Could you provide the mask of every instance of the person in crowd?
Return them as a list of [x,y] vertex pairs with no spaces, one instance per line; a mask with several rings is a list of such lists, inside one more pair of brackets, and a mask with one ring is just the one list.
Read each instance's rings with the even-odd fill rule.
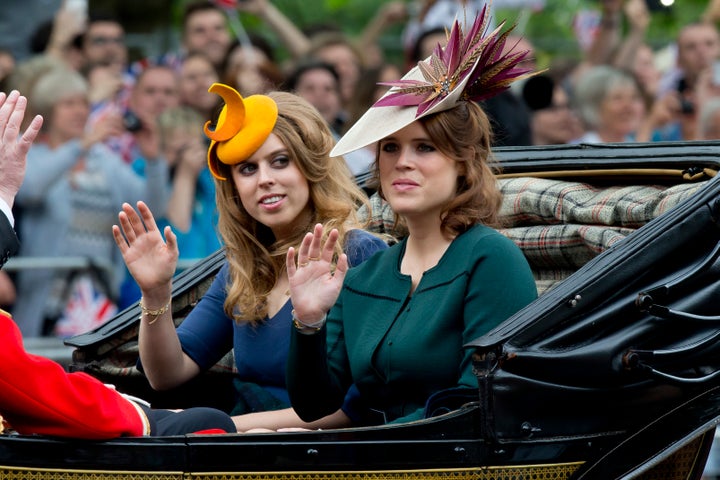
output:
[[712,99],[702,106],[698,122],[698,131],[697,140],[716,140],[720,139],[720,96]]
[[597,28],[590,43],[584,52],[580,63],[574,74],[581,76],[585,69],[599,65],[612,65],[614,57],[620,48],[623,40],[622,36],[623,6],[626,0],[603,0],[598,3],[600,11],[600,16]]
[[[30,120],[24,121],[27,105],[27,98],[21,95],[16,89],[7,94],[0,91],[0,176],[3,180],[0,185],[0,268],[6,263],[9,258],[17,253],[19,248],[19,241],[14,231],[15,221],[13,210],[17,194],[25,178],[26,166],[26,158],[30,147],[40,132],[43,120],[40,115],[36,115]],[[25,132],[20,135],[21,125],[27,125]]]
[[[0,150],[0,177],[4,179],[0,188],[0,269],[9,258],[16,253],[18,248],[18,240],[13,228],[15,220],[13,212],[13,208],[15,197],[24,177],[27,148],[34,139],[41,119],[37,119],[25,133],[19,142],[13,144],[9,142],[2,142],[2,150]],[[20,98],[16,91],[12,93],[10,101],[6,103],[7,95],[0,90],[0,124],[4,125],[3,130],[9,130],[13,138],[17,138],[27,102],[25,97]],[[0,309],[8,309],[16,301],[16,288],[12,277],[5,270],[0,270]],[[6,123],[9,119],[20,123],[10,127]]]
[[[146,177],[148,162],[160,161],[169,165],[166,158],[163,158],[162,142],[159,125],[159,117],[167,110],[178,107],[180,103],[179,82],[179,75],[172,67],[165,65],[150,65],[141,72],[132,88],[126,108],[122,110],[124,130],[121,135],[110,138],[108,142],[113,150],[119,152],[124,160],[129,163],[137,174]],[[120,307],[126,307],[136,302],[139,298],[140,294],[132,277],[126,272],[118,302]],[[163,184],[154,185],[159,189],[167,185]],[[164,212],[165,205],[156,211]],[[169,192],[170,188],[162,188]]]
[[[344,127],[345,117],[343,112],[340,85],[340,76],[332,65],[326,62],[311,57],[306,60],[298,63],[288,75],[285,89],[295,93],[305,99],[317,109],[329,125],[335,138],[339,139]],[[368,171],[372,161],[372,152],[361,151],[351,152],[345,156],[345,160],[352,174],[357,176]]]
[[211,85],[219,81],[219,75],[213,64],[207,56],[201,53],[191,53],[183,59],[179,72],[179,100],[181,105],[188,106],[192,108],[200,114],[205,121],[210,120],[219,106],[217,96],[216,96],[207,91]]
[[403,73],[397,65],[393,63],[385,63],[385,64],[372,68],[365,69],[362,73],[358,83],[355,96],[348,106],[348,118],[344,125],[343,133],[350,129],[368,109],[386,93],[390,88],[383,84],[401,77]]
[[430,57],[438,44],[445,46],[447,39],[447,30],[443,27],[430,28],[419,33],[415,42],[409,50],[407,55],[410,66],[417,65],[418,62]]
[[[382,3],[373,16],[364,27],[356,41],[359,49],[363,52],[364,65],[364,69],[372,69],[381,68],[389,62],[382,47],[381,36],[390,28],[396,25],[403,25],[408,21],[412,7],[411,3],[401,0],[393,0]],[[392,78],[399,78],[399,76]]]
[[83,66],[81,70],[85,75],[91,87],[90,98],[94,117],[101,117],[106,109],[125,108],[136,77],[129,70],[129,50],[126,42],[125,29],[117,18],[109,14],[98,12],[91,14],[88,18],[86,31],[82,37],[81,50],[83,57]]
[[357,37],[351,39],[342,35],[341,30],[335,25],[315,25],[301,29],[269,0],[245,0],[236,3],[236,7],[239,12],[254,15],[272,31],[289,54],[292,61],[297,62],[308,56],[313,48],[313,37],[317,34],[331,32],[342,36],[342,42],[352,44],[352,48],[362,52],[365,66],[374,67],[381,65],[386,59],[383,50],[380,46],[379,37],[390,27],[407,19],[409,8],[407,2],[400,0],[387,1],[383,3]]
[[136,76],[151,66],[161,65],[178,71],[185,57],[192,53],[201,53],[210,59],[217,72],[221,71],[223,60],[231,43],[232,38],[227,25],[227,18],[225,12],[218,2],[214,2],[210,0],[193,0],[183,4],[180,34],[180,47],[159,55],[142,58],[130,65],[130,71]]
[[639,83],[647,109],[651,108],[653,103],[658,98],[659,86],[662,73],[655,63],[655,53],[650,45],[643,43],[636,48],[632,66],[629,70],[633,72]]
[[[349,128],[347,107],[355,100],[360,77],[366,68],[378,68],[385,64],[385,53],[378,39],[386,29],[407,19],[409,6],[405,2],[397,0],[384,3],[376,12],[359,35],[352,37],[348,35],[334,23],[312,25],[301,29],[268,0],[248,0],[236,3],[238,11],[255,15],[275,34],[290,55],[290,63],[284,67],[283,71],[295,72],[311,59],[331,64],[340,77],[341,110],[337,120],[341,121],[344,125],[335,125],[337,132],[343,132]],[[262,78],[272,81],[276,75],[269,75],[266,67],[259,72]],[[258,77],[253,66],[249,65],[246,73],[251,78]],[[273,60],[271,64],[271,74],[277,64]],[[264,66],[268,66],[262,55],[259,57]],[[274,82],[275,87],[283,82]],[[368,163],[362,160],[361,164]]]
[[343,125],[342,110],[342,102],[340,88],[340,77],[334,67],[329,63],[312,58],[298,63],[288,75],[283,88],[300,96],[306,100],[318,110],[338,138]]
[[149,67],[139,75],[133,87],[128,103],[128,107],[141,121],[145,120],[147,124],[156,123],[149,121],[158,117],[166,109],[179,105],[180,101],[178,78],[176,72],[167,66],[157,65]]
[[0,90],[5,91],[9,79],[16,67],[16,62],[14,57],[12,53],[8,50],[0,48]]
[[[639,126],[633,134],[632,138],[639,141],[659,140],[664,135],[677,135],[678,124],[673,123],[666,128],[658,123],[669,123],[678,116],[673,113],[679,110],[679,92],[673,92],[669,95],[660,91],[660,83],[662,72],[655,66],[654,51],[646,42],[646,34],[651,18],[650,12],[645,0],[607,0],[600,3],[601,15],[597,31],[584,57],[566,76],[565,87],[572,97],[579,79],[589,70],[598,66],[605,66],[628,72],[634,76],[642,99],[645,113]],[[623,20],[627,25],[627,33],[622,34]],[[668,133],[663,133],[664,128]]]
[[125,41],[125,30],[122,24],[113,16],[99,13],[89,16],[87,27],[82,38],[82,51],[85,63],[92,65],[96,64],[110,66],[121,75],[128,69],[128,48]]
[[352,40],[342,33],[329,31],[313,35],[310,39],[311,43],[307,56],[329,63],[334,67],[340,78],[340,90],[343,109],[350,102],[354,95],[358,79],[365,65],[363,54]]
[[[689,141],[703,138],[700,129],[700,112],[707,103],[720,94],[720,81],[718,77],[720,73],[714,68],[720,58],[720,35],[715,25],[707,22],[695,22],[687,25],[681,29],[677,41],[677,68],[669,71],[661,80],[659,97],[653,105],[647,117],[643,130],[643,136],[656,140],[671,141]],[[711,3],[708,7],[708,12],[713,11]],[[644,132],[652,132],[651,136]]]
[[[512,85],[510,89],[504,91],[483,101],[483,109],[491,120],[493,131],[493,146],[527,146],[532,144],[531,118],[521,93],[522,81]],[[536,66],[534,45],[525,37],[509,34],[505,44],[506,54],[513,50],[527,52],[520,62],[519,67],[535,70]]]
[[[359,120],[363,113],[386,93],[390,88],[383,84],[403,76],[401,70],[395,64],[387,63],[377,67],[365,69],[361,74],[354,97],[348,106],[348,117],[344,124],[344,130],[340,133],[344,133],[351,128],[353,124]],[[344,158],[361,184],[363,179],[369,179],[372,175],[372,167],[375,157],[374,145],[369,145],[364,148],[345,154]],[[373,192],[373,187],[365,182],[365,187],[369,193]]]
[[160,142],[157,127],[157,118],[165,110],[180,104],[179,81],[178,74],[173,68],[163,65],[151,65],[142,71],[138,76],[129,93],[127,101],[116,105],[116,108],[105,110],[101,116],[95,111],[91,122],[108,114],[122,114],[124,130],[120,135],[109,138],[107,142],[108,146],[122,157],[125,162],[133,164],[137,171],[142,172],[144,162],[148,159],[155,159],[160,153]]
[[[107,115],[91,129],[86,129],[89,113],[88,84],[79,73],[66,68],[58,68],[45,74],[36,82],[29,98],[32,111],[45,117],[42,135],[29,151],[26,177],[15,201],[22,211],[22,220],[19,231],[22,241],[21,255],[29,257],[83,257],[103,268],[68,271],[41,268],[21,271],[18,275],[18,297],[12,311],[24,336],[36,337],[51,333],[63,336],[79,333],[112,316],[111,304],[116,300],[125,271],[122,259],[114,246],[111,228],[114,213],[124,201],[145,200],[159,210],[164,210],[166,198],[167,164],[153,158],[147,165],[147,181],[139,176],[103,143],[108,137],[119,134],[123,128],[120,116]],[[98,310],[73,310],[80,303],[70,301],[76,293],[74,287],[92,284],[92,293],[107,299],[107,304],[98,300]]]
[[416,6],[410,14],[403,33],[403,42],[407,52],[413,52],[418,44],[422,42],[421,37],[432,31],[433,35],[437,35],[436,41],[424,42],[430,47],[430,51],[425,55],[413,60],[411,55],[409,62],[409,67],[416,65],[418,61],[423,60],[428,57],[436,44],[444,39],[439,37],[440,33],[444,36],[456,19],[463,23],[467,19],[471,20],[477,16],[488,3],[492,9],[492,4],[483,0],[421,0],[414,2]]
[[[345,134],[330,154],[338,156],[377,141],[377,165],[379,192],[406,226],[407,234],[400,242],[349,271],[346,256],[335,257],[338,232],[334,230],[324,239],[328,226],[317,222],[298,247],[288,249],[286,265],[294,308],[287,381],[292,407],[304,421],[312,421],[337,410],[349,388],[359,392],[349,415],[357,423],[399,423],[423,418],[427,400],[438,391],[460,387],[478,389],[469,351],[462,349],[465,343],[484,334],[536,298],[537,292],[531,271],[519,247],[494,229],[502,199],[491,166],[491,123],[478,102],[529,72],[516,66],[523,54],[495,58],[507,35],[483,33],[488,11],[484,11],[466,31],[454,23],[447,47],[422,66],[411,70]],[[493,73],[484,69],[495,59],[506,67]],[[473,59],[456,66],[455,58]]]
[[59,7],[54,16],[38,25],[30,38],[29,45],[32,56],[46,55],[54,58],[62,62],[67,66],[80,71],[85,63],[85,59],[82,42],[84,33],[87,27],[87,13],[76,9],[69,8],[66,1]]
[[[67,68],[66,64],[62,61],[52,56],[46,55],[38,55],[18,64],[10,76],[7,80],[8,91],[15,90],[22,92],[31,92],[36,82],[44,75],[50,71],[59,68]],[[29,123],[31,118],[24,118],[23,121]],[[27,129],[28,125],[22,125],[23,129]]]
[[180,43],[178,48],[158,55],[143,58],[135,62],[130,66],[130,70],[136,77],[149,67],[161,65],[179,71],[185,57],[192,53],[200,53],[209,58],[217,72],[221,72],[223,61],[231,44],[232,36],[227,24],[227,17],[225,12],[218,2],[207,0],[192,0],[184,3],[182,12],[180,32]]
[[[483,109],[491,120],[493,131],[493,146],[519,146],[530,145],[532,142],[530,122],[530,114],[521,98],[510,90],[505,90],[499,94],[483,100]],[[434,48],[439,44],[444,47],[448,40],[447,31],[444,26],[435,26],[418,32],[414,45],[408,50],[412,53],[411,61],[415,63],[422,61],[430,57]],[[513,36],[507,39],[505,48],[509,50],[515,47],[520,51],[524,50],[528,53],[522,58],[529,68],[535,68],[534,59],[534,49],[530,42],[523,37]],[[439,2],[434,8],[447,8],[447,15],[455,7],[452,2]],[[430,6],[436,2],[428,1],[426,7]],[[452,18],[446,19],[447,22],[452,22]]]
[[[21,97],[17,91],[13,91],[10,95],[0,92],[0,125],[2,126],[0,140],[0,176],[4,179],[0,188],[0,267],[2,267],[10,257],[16,254],[19,248],[19,241],[14,231],[15,219],[13,208],[16,195],[24,178],[27,150],[39,131],[42,120],[39,116],[28,122],[28,127],[24,134],[20,136],[20,126],[23,122],[27,101],[26,97]],[[5,308],[6,304],[12,304],[15,299],[15,286],[7,272],[1,270],[2,278],[0,282],[0,288],[2,300],[1,307]],[[10,317],[4,311],[0,310],[0,316],[5,316],[2,320],[6,322]],[[9,137],[3,136],[7,132]]]
[[[158,216],[157,222],[161,230],[167,225],[171,227],[177,238],[179,261],[186,265],[190,262],[204,258],[218,250],[221,246],[217,225],[217,210],[215,202],[215,188],[213,177],[207,167],[206,152],[208,143],[201,127],[206,120],[200,113],[188,106],[180,106],[170,107],[158,116],[158,126],[162,157],[167,162],[169,169],[169,196],[165,212]],[[122,309],[134,304],[141,296],[140,290],[132,277],[128,275],[122,285],[118,307]],[[178,273],[184,267],[178,264]]]
[[140,365],[153,388],[163,390],[181,385],[210,367],[233,349],[238,375],[236,382],[238,397],[233,418],[239,432],[254,428],[345,426],[350,422],[341,409],[314,424],[303,423],[290,407],[284,380],[293,307],[289,297],[285,257],[290,246],[299,244],[307,228],[319,222],[337,230],[339,254],[345,252],[351,265],[357,265],[386,246],[382,239],[360,229],[355,214],[357,206],[365,200],[364,194],[353,182],[345,166],[329,156],[334,140],[326,122],[308,102],[288,92],[276,92],[244,98],[228,85],[217,84],[211,89],[223,97],[225,104],[214,129],[208,127],[204,130],[212,141],[208,153],[208,165],[216,181],[219,228],[226,251],[226,261],[207,292],[176,330],[171,314],[171,289],[178,256],[177,237],[169,226],[159,231],[150,209],[142,202],[137,204],[137,211],[127,203],[119,214],[119,225],[113,227],[116,242],[131,273],[140,287],[142,316],[139,333]]
[[699,98],[696,91],[688,88],[682,80],[678,90],[666,92],[654,100],[644,117],[634,137],[636,141],[669,141],[692,140],[696,139],[696,132],[698,117],[698,110]]
[[231,43],[232,39],[227,26],[227,18],[221,7],[211,1],[194,1],[186,4],[184,8],[181,31],[181,56],[196,52],[203,53],[211,60],[216,69],[219,69]]
[[220,72],[222,82],[231,86],[244,96],[250,96],[256,94],[262,94],[274,90],[278,90],[285,80],[283,71],[277,63],[272,47],[265,39],[256,35],[249,35],[250,45],[245,45],[236,40],[231,44]]
[[714,62],[720,58],[720,33],[715,25],[707,22],[693,22],[683,27],[678,34],[676,42],[677,49],[676,68],[672,69],[665,73],[661,80],[659,94],[663,94],[669,91],[678,91],[683,88],[693,91],[697,80],[701,72],[710,68]]
[[[7,427],[21,434],[90,439],[109,439],[122,436],[165,435],[180,435],[193,432],[218,433],[235,432],[234,424],[225,413],[215,409],[200,407],[180,411],[154,410],[141,400],[122,395],[113,388],[84,373],[67,373],[61,365],[52,360],[25,352],[19,329],[7,312],[0,310],[0,333],[4,341],[0,371],[0,383],[3,393],[0,403],[0,412]],[[11,210],[24,178],[28,151],[41,129],[43,118],[38,115],[28,122],[28,129],[21,136],[19,127],[23,122],[28,99],[13,91],[8,95],[0,93],[0,177],[4,178],[0,190],[0,233],[0,268],[18,248],[18,240],[13,230],[14,217]]]
[[[277,36],[284,47],[286,47],[292,59],[298,60],[306,56],[310,48],[310,40],[300,28],[269,0],[246,0],[238,2],[236,7],[239,12],[251,14],[259,18]],[[268,56],[272,59],[272,55]]]
[[646,102],[647,108],[651,108],[653,101],[657,98],[660,80],[662,73],[655,65],[654,52],[652,48],[646,41],[646,33],[650,23],[651,17],[645,0],[627,0],[623,6],[624,16],[628,23],[628,32],[613,57],[612,65],[618,68],[630,71],[636,76]]
[[628,142],[636,141],[636,134],[644,120],[646,111],[644,101],[636,79],[631,73],[605,65],[599,65],[588,69],[579,78],[574,90],[573,103],[586,131],[581,137],[574,139],[572,143],[595,143]]
[[163,156],[168,163],[170,170],[171,193],[166,210],[157,223],[162,230],[166,224],[171,227],[177,238],[180,260],[201,259],[215,252],[221,245],[217,228],[217,210],[215,202],[215,187],[212,175],[207,167],[207,142],[201,127],[206,120],[194,110],[186,106],[178,106],[164,111],[158,118]]
[[564,88],[550,76],[546,74],[539,74],[528,79],[523,83],[522,92],[523,98],[531,113],[532,145],[543,145],[567,144],[582,134],[582,129],[572,109],[569,98]]
[[[88,128],[95,128],[96,123],[108,115],[114,116],[127,110],[136,79],[129,69],[129,51],[123,24],[114,16],[105,12],[93,11],[88,18],[86,31],[82,37],[81,50],[83,57],[83,66],[80,70],[88,82],[91,111]],[[112,137],[105,140],[108,146],[123,157],[125,161],[130,162],[130,145],[134,145],[135,138],[127,132],[119,137]]]
[[[125,107],[130,89],[134,79],[127,70],[128,53],[123,26],[116,18],[104,13],[95,12],[89,18],[86,11],[70,7],[69,2],[64,2],[52,19],[40,26],[32,37],[32,50],[37,53],[33,58],[23,63],[23,76],[49,60],[82,73],[89,84],[89,98],[91,109],[89,128],[94,128],[95,119],[103,117],[109,111],[114,113]],[[32,85],[19,84],[12,86],[23,91],[32,91]]]
[[91,106],[91,119],[102,117],[107,111],[116,112],[121,111],[127,107],[127,103],[134,81],[128,74],[118,71],[116,66],[99,63],[86,64],[81,71],[88,82],[89,86],[89,99]]
[[688,118],[684,124],[684,133],[683,138],[690,140],[710,140],[719,138],[720,127],[718,111],[718,99],[720,99],[720,82],[716,75],[720,75],[720,72],[714,72],[713,69],[707,69],[700,73],[696,85],[695,93],[693,97],[693,104],[697,106],[693,115],[688,115]]

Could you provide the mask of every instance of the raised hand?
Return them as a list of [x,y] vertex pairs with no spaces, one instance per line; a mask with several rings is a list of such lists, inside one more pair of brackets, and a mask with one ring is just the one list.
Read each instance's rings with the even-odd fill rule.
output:
[[647,29],[651,20],[651,16],[645,0],[627,0],[624,6],[624,10],[625,16],[631,27],[633,29],[644,33]]
[[262,15],[268,7],[268,0],[245,0],[236,2],[236,7],[238,11],[244,12],[256,15]]
[[6,202],[9,207],[13,207],[14,199],[23,181],[26,167],[26,156],[31,145],[39,133],[43,120],[41,116],[35,116],[21,137],[19,135],[27,105],[27,99],[16,91],[12,91],[8,96],[0,91],[0,197]]
[[166,301],[170,294],[172,277],[175,273],[179,253],[176,237],[168,225],[164,231],[166,242],[157,226],[152,213],[145,203],[139,201],[137,205],[137,213],[130,204],[124,203],[118,215],[120,226],[116,225],[112,227],[113,235],[128,269],[140,288],[144,297],[148,299],[159,298],[162,302]]
[[341,289],[348,267],[348,262],[345,254],[341,254],[337,261],[334,272],[332,268],[332,261],[339,234],[336,229],[331,231],[324,245],[321,247],[323,230],[322,225],[317,224],[311,233],[306,234],[297,253],[297,266],[295,256],[295,249],[291,247],[288,251],[286,262],[291,296],[296,318],[303,323],[309,325],[319,322],[335,303]]
[[179,160],[178,169],[183,170],[187,169],[192,174],[194,178],[197,178],[207,165],[207,148],[200,138],[192,138],[183,146],[178,154]]
[[116,137],[122,134],[124,130],[122,123],[122,119],[119,113],[115,112],[108,112],[96,121],[92,128],[88,129],[84,134],[81,140],[82,147],[87,150],[94,145],[105,141],[111,137]]

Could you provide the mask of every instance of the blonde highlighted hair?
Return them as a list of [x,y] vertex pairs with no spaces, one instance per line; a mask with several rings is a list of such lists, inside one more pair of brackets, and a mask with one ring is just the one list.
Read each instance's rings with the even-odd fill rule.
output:
[[220,173],[229,180],[216,180],[216,196],[219,215],[218,227],[225,244],[230,271],[224,308],[226,313],[237,321],[258,323],[268,314],[267,301],[268,295],[284,271],[287,251],[290,246],[298,247],[304,235],[318,223],[323,224],[326,236],[332,228],[339,230],[338,255],[341,251],[347,231],[360,226],[355,213],[358,207],[367,201],[366,195],[355,183],[343,158],[330,158],[329,153],[334,144],[334,138],[326,123],[315,108],[302,98],[288,92],[272,92],[267,94],[278,105],[278,117],[273,132],[286,147],[290,158],[308,181],[311,217],[306,224],[298,225],[296,231],[287,238],[276,239],[271,230],[251,217],[242,205],[228,165],[219,163]]

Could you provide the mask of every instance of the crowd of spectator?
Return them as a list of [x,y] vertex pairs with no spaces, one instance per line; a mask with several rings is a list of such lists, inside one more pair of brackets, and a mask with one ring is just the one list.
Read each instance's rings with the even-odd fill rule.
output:
[[[227,2],[191,1],[185,4],[177,50],[131,62],[123,24],[111,15],[90,10],[87,16],[62,4],[51,20],[39,26],[30,41],[31,58],[19,60],[7,50],[0,50],[0,86],[5,92],[15,88],[29,97],[31,110],[45,116],[42,134],[29,153],[27,178],[16,200],[21,257],[85,258],[87,265],[62,268],[55,266],[0,273],[0,305],[12,310],[24,336],[71,335],[101,323],[118,310],[138,300],[138,294],[112,241],[111,227],[123,202],[145,201],[178,236],[181,258],[189,261],[209,255],[220,247],[215,221],[214,184],[206,166],[207,141],[201,128],[218,113],[218,96],[207,92],[213,82],[224,82],[246,96],[273,90],[287,90],[302,96],[317,108],[338,139],[388,88],[380,83],[396,79],[446,40],[446,30],[455,19],[472,18],[486,3],[479,0],[442,0],[392,1],[384,3],[359,36],[350,36],[338,26],[301,29],[269,0],[244,0],[228,11]],[[527,66],[544,70],[483,105],[493,122],[495,146],[705,139],[720,139],[720,71],[714,72],[713,63],[720,58],[720,36],[715,22],[720,19],[720,0],[710,0],[703,17],[685,26],[669,44],[676,60],[662,68],[645,36],[651,19],[645,0],[602,0],[596,33],[579,61],[553,57],[547,65],[537,65],[533,39],[510,34],[505,48],[528,49]],[[400,25],[403,61],[389,61],[378,41],[391,26]],[[365,148],[345,157],[352,174],[361,175],[370,168],[376,152]],[[247,14],[258,18],[277,44],[268,38],[230,28]],[[278,61],[280,47],[288,59]]]

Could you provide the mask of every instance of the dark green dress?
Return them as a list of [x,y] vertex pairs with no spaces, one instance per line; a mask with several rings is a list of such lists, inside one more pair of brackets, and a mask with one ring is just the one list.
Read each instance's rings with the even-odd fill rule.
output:
[[303,420],[316,419],[333,412],[341,406],[345,392],[355,383],[364,405],[381,414],[386,422],[403,422],[422,418],[426,399],[435,392],[457,386],[477,388],[477,381],[471,370],[471,353],[463,345],[487,332],[536,298],[537,294],[532,272],[522,253],[514,243],[491,228],[478,225],[456,238],[435,267],[427,270],[411,296],[411,278],[400,273],[399,267],[405,251],[405,241],[377,254],[348,273],[337,302],[329,313],[326,327],[316,334],[306,335],[293,331],[287,375],[291,403]]

